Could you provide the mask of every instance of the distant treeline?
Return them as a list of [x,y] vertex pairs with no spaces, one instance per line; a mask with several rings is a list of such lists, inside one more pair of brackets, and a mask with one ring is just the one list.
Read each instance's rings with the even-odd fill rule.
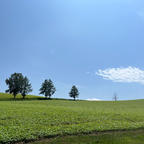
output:
[[[6,93],[9,93],[13,95],[14,97],[15,100],[17,95],[17,94],[21,94],[23,99],[25,99],[26,95],[27,95],[31,92],[33,91],[32,86],[28,78],[27,77],[22,75],[22,73],[13,73],[15,74],[11,74],[11,76],[5,80],[6,84],[7,84],[8,88],[6,91]],[[41,84],[41,88],[39,89],[40,93],[38,93],[44,95],[46,99],[50,99],[52,96],[56,91],[56,89],[51,79],[47,79]],[[79,96],[79,92],[76,86],[74,85],[73,85],[69,93],[69,96],[73,98],[74,100]]]

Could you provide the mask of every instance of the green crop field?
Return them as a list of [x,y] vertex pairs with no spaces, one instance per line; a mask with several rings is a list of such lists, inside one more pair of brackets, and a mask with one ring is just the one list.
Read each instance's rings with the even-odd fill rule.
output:
[[142,129],[137,129],[139,130],[120,131],[115,131],[96,133],[85,135],[87,134],[80,135],[82,134],[69,136],[58,137],[46,139],[44,139],[37,141],[29,143],[30,144],[143,144],[144,142],[144,130]]
[[142,128],[144,127],[144,100],[126,101],[110,102],[97,102],[81,101],[59,100],[37,100],[41,97],[32,96],[28,96],[26,100],[21,100],[21,97],[19,96],[18,100],[15,101],[11,99],[13,95],[4,94],[0,94],[0,143],[9,143],[23,141],[35,140],[41,138],[49,138],[57,136],[71,135],[80,134],[88,134],[100,131],[124,130],[128,130]]

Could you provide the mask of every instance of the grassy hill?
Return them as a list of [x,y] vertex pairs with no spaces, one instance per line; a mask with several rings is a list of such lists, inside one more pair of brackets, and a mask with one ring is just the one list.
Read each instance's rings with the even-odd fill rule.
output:
[[[0,93],[0,101],[9,101],[13,100],[13,95],[5,93]],[[43,98],[43,97],[31,95],[27,95],[29,96],[26,96],[25,100],[37,100]],[[16,97],[16,100],[22,100],[22,97],[19,93]]]
[[61,100],[36,100],[40,97],[32,96],[28,96],[27,99],[32,99],[24,101],[23,100],[15,101],[11,100],[12,96],[7,94],[0,94],[0,143],[5,143],[17,141],[24,141],[46,137],[51,137],[59,135],[64,136],[62,135],[83,134],[87,134],[95,132],[118,130],[127,130],[136,129],[144,127],[144,111],[143,113],[144,105],[144,100],[128,101],[123,101],[113,102],[111,101],[107,102],[103,101],[99,102],[79,101]]
[[137,129],[139,130],[122,131],[113,131],[97,133],[89,134],[82,134],[67,136],[52,138],[43,139],[38,141],[28,143],[31,144],[143,144],[144,142],[144,130],[142,129]]

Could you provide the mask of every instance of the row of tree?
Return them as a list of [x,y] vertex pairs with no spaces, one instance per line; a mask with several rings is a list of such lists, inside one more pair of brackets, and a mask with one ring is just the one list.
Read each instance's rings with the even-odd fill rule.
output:
[[[28,95],[31,91],[32,93],[32,86],[28,78],[27,77],[22,75],[22,73],[15,73],[13,74],[5,81],[8,86],[8,90],[7,88],[6,93],[14,94],[13,95],[15,100],[17,94],[21,94],[24,100],[27,94]],[[42,84],[40,90],[39,89],[40,93],[41,94],[45,96],[45,98],[49,98],[50,99],[52,95],[56,92],[56,89],[53,83],[50,79],[48,80],[46,79]],[[74,98],[74,100],[79,96],[79,92],[76,86],[74,86],[76,85],[72,86],[70,93],[69,91],[69,96],[73,98]]]

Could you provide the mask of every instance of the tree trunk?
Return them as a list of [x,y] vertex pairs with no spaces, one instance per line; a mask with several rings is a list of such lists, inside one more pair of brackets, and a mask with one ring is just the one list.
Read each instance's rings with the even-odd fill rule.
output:
[[25,96],[23,96],[23,101],[25,98]]
[[47,99],[47,95],[45,95],[46,100]]

